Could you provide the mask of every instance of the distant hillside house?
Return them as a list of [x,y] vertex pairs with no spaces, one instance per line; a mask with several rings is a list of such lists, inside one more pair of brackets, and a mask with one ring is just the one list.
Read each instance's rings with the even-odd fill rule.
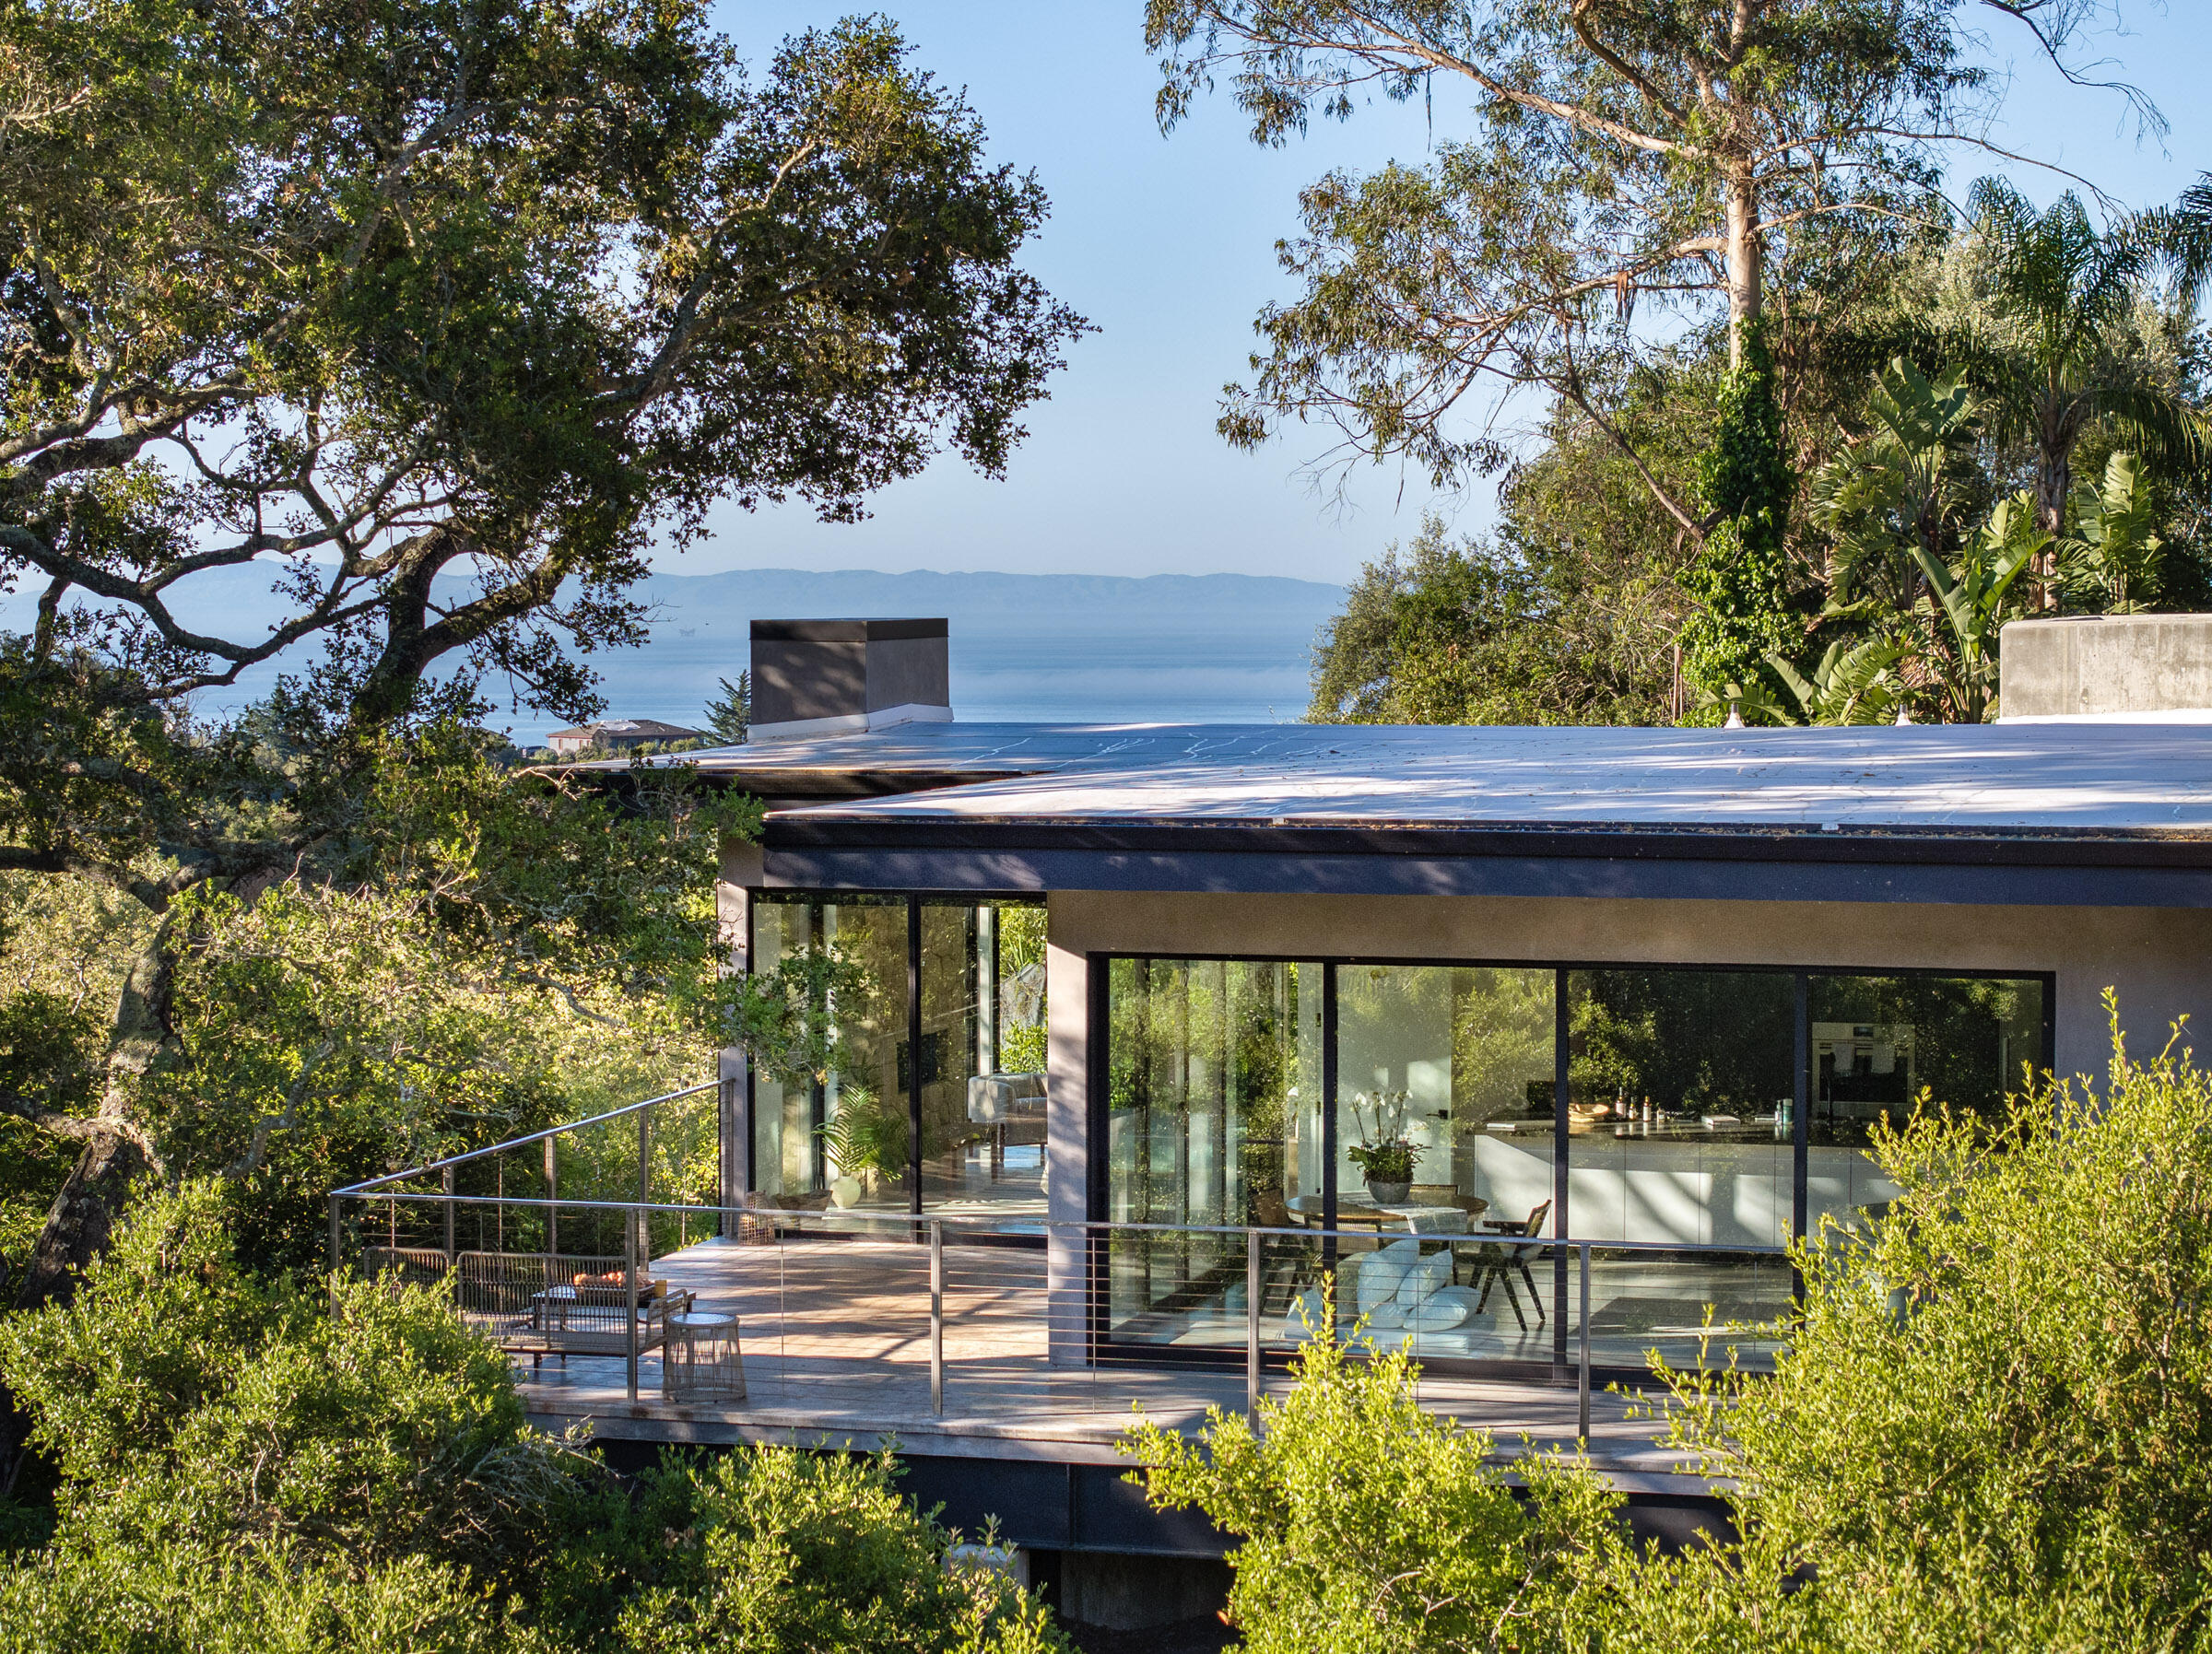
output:
[[593,748],[621,753],[643,745],[712,739],[712,733],[648,719],[603,721],[553,732],[547,738],[547,745],[556,755],[567,757]]

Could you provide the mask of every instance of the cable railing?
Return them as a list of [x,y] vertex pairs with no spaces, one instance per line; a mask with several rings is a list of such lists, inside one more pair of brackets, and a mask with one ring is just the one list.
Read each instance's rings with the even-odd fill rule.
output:
[[[1500,1375],[1574,1392],[1572,1436],[1590,1440],[1594,1378],[1642,1367],[1654,1349],[1677,1365],[1768,1366],[1785,1335],[1794,1284],[1787,1252],[1513,1235],[1063,1221],[1027,1212],[1005,1215],[813,1210],[587,1195],[578,1188],[580,1160],[541,1147],[571,1131],[615,1127],[635,1143],[624,1176],[648,1197],[657,1190],[651,1112],[713,1089],[710,1085],[335,1191],[329,1209],[332,1271],[445,1286],[463,1319],[528,1367],[533,1406],[574,1414],[655,1406],[805,1427],[874,1433],[963,1420],[1124,1424],[1132,1402],[1155,1414],[1192,1416],[1209,1405],[1252,1410],[1303,1344],[1324,1335],[1407,1350],[1420,1365],[1423,1405],[1465,1411]],[[552,1194],[512,1187],[499,1167],[501,1155],[552,1167]]]

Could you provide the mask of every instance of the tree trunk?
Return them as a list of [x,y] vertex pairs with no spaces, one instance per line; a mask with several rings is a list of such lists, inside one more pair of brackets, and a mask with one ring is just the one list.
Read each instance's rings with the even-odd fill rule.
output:
[[2037,527],[2052,537],[2052,544],[2035,557],[2031,570],[2033,577],[2032,607],[2041,611],[2053,611],[2059,606],[2056,580],[2057,537],[2064,534],[2071,487],[2070,441],[2061,443],[2046,442],[2039,445],[2035,500]]
[[1730,313],[1730,361],[1732,370],[1742,366],[1745,331],[1760,317],[1763,279],[1763,245],[1757,229],[1759,217],[1757,182],[1748,169],[1732,171],[1724,186],[1726,279]]
[[[80,1272],[103,1251],[125,1209],[133,1182],[158,1168],[130,1118],[139,1082],[170,1039],[173,976],[169,950],[170,925],[166,918],[128,972],[120,996],[99,1118],[115,1126],[90,1138],[50,1210],[10,1306],[18,1312],[70,1302]],[[0,1386],[0,1494],[13,1487],[20,1470],[29,1421],[15,1406],[12,1395]]]

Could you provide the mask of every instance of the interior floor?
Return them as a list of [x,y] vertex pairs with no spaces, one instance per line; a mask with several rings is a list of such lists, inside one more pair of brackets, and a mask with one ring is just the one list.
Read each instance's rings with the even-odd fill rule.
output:
[[[1783,1342],[1774,1325],[1792,1308],[1793,1276],[1782,1259],[1686,1259],[1664,1254],[1599,1251],[1593,1259],[1590,1287],[1590,1350],[1594,1367],[1644,1368],[1654,1352],[1677,1366],[1736,1364],[1747,1370],[1769,1370]],[[1548,1249],[1530,1249],[1499,1274],[1483,1266],[1472,1246],[1453,1261],[1448,1308],[1408,1326],[1394,1297],[1383,1304],[1358,1302],[1357,1268],[1335,1307],[1337,1336],[1363,1338],[1384,1349],[1405,1347],[1418,1358],[1545,1363],[1579,1360],[1582,1309],[1578,1262],[1565,1252],[1563,1271]],[[1243,1348],[1249,1335],[1245,1261],[1241,1253],[1212,1260],[1130,1257],[1125,1249],[1115,1258],[1109,1338],[1119,1344]],[[1324,1312],[1316,1249],[1294,1243],[1269,1250],[1263,1270],[1260,1335],[1268,1346],[1303,1343],[1318,1330]],[[1441,1258],[1445,1249],[1431,1246],[1426,1256]]]

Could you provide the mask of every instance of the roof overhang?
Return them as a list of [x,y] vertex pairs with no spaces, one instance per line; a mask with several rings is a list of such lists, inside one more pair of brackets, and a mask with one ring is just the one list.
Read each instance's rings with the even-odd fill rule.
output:
[[2212,835],[2149,830],[1888,828],[1590,824],[1573,827],[1351,822],[1290,825],[1264,822],[841,815],[818,808],[770,814],[763,840],[764,877],[769,887],[964,893],[1083,890],[1226,894],[1502,897],[2058,906],[2212,907]]

